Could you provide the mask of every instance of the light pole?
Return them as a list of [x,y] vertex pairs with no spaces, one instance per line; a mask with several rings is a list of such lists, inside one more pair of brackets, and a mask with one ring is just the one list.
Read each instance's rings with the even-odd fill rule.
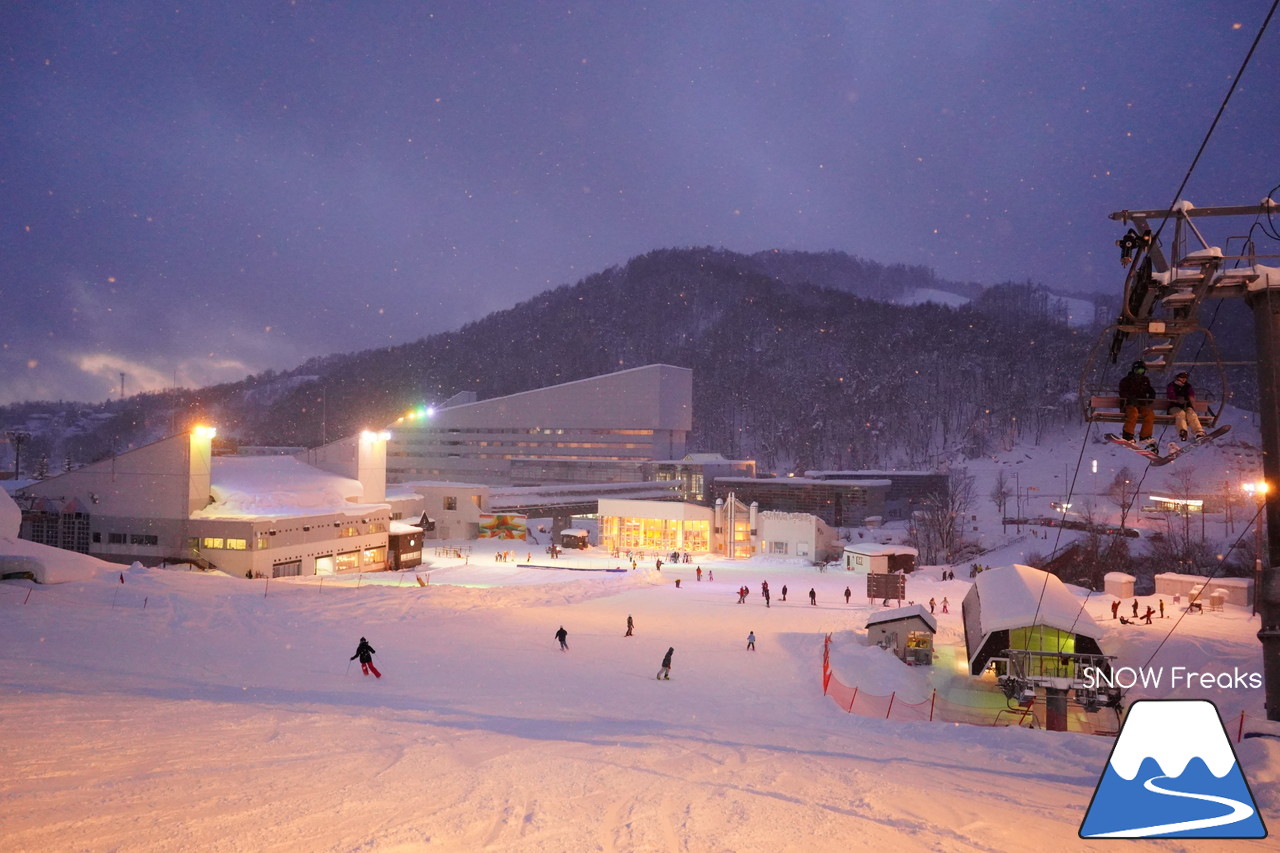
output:
[[1252,598],[1253,604],[1252,615],[1259,614],[1259,602],[1262,591],[1263,571],[1261,525],[1262,527],[1262,508],[1265,503],[1269,485],[1265,480],[1243,483],[1243,489],[1256,499],[1258,510],[1254,517],[1255,547],[1255,559],[1254,586]]
[[19,479],[20,469],[20,459],[21,449],[24,443],[31,437],[30,433],[24,430],[8,430],[4,433],[14,448],[15,461],[14,462],[14,480]]

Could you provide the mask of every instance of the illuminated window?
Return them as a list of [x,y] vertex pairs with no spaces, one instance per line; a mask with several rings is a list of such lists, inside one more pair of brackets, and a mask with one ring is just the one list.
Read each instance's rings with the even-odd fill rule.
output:
[[224,539],[219,537],[206,537],[201,540],[202,549],[220,549],[224,548]]
[[360,563],[360,552],[355,551],[336,554],[335,562],[337,571],[349,571],[358,570]]
[[456,496],[445,496],[443,499],[443,509],[447,511],[456,511],[457,507],[457,500]]
[[233,550],[247,550],[247,541],[244,539],[235,539],[227,538],[225,548]]

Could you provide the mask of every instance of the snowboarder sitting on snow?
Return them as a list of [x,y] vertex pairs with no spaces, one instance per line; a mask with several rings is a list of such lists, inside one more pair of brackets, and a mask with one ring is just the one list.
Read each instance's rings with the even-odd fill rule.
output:
[[1194,434],[1197,441],[1204,439],[1205,432],[1194,409],[1195,393],[1187,372],[1179,372],[1166,389],[1166,396],[1170,401],[1169,410],[1174,416],[1176,425],[1179,431],[1179,439],[1183,441],[1187,440],[1189,431]]
[[376,653],[375,651],[364,637],[361,636],[356,652],[351,658],[351,660],[359,659],[362,669],[363,674],[367,675],[371,672],[378,678],[382,677],[372,662],[372,655]]
[[1158,452],[1158,446],[1152,438],[1155,420],[1153,405],[1155,397],[1155,391],[1146,375],[1146,364],[1138,359],[1132,363],[1129,373],[1121,379],[1118,389],[1125,415],[1122,436],[1126,441],[1135,441],[1135,430],[1141,417],[1140,439],[1136,440],[1151,452]]

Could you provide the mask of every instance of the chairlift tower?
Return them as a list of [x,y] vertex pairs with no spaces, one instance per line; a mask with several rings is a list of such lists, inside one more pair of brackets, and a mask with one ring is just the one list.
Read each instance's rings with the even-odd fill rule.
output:
[[[1171,368],[1186,337],[1200,328],[1199,309],[1206,299],[1233,297],[1244,298],[1253,315],[1256,342],[1263,471],[1267,483],[1280,484],[1280,259],[1280,254],[1257,254],[1251,236],[1228,237],[1241,243],[1238,255],[1225,254],[1222,248],[1208,244],[1195,220],[1213,217],[1265,217],[1280,225],[1280,203],[1268,198],[1255,205],[1197,208],[1183,200],[1168,210],[1126,210],[1110,214],[1110,219],[1132,225],[1120,244],[1123,260],[1128,266],[1123,304],[1112,341],[1111,358],[1114,363],[1128,336],[1140,337],[1141,357],[1157,370]],[[1262,619],[1258,637],[1262,645],[1266,713],[1269,720],[1280,721],[1280,544],[1280,497],[1274,487],[1266,494],[1267,562],[1254,596]],[[1173,232],[1167,256],[1156,237],[1171,224]],[[1150,224],[1159,223],[1154,233]]]

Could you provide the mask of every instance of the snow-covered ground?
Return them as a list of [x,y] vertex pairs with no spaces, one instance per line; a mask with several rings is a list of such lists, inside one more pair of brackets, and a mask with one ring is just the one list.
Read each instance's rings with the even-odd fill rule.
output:
[[[493,561],[498,544],[476,543],[467,561],[429,554],[422,587],[412,573],[268,582],[138,568],[59,585],[1,583],[1,792],[6,850],[485,850],[540,851],[1017,850],[1028,844],[1093,850],[1075,835],[1113,743],[1105,737],[943,723],[886,721],[845,714],[820,689],[823,636],[834,633],[833,664],[840,679],[875,693],[929,689],[921,680],[955,675],[904,666],[860,642],[869,606],[859,576],[783,562],[701,563],[716,579],[697,582],[693,564],[632,573],[546,571]],[[1159,658],[1205,670],[1258,669],[1257,624],[1242,607],[1182,620]],[[1280,815],[1280,742],[1254,737],[1236,747],[1265,819]],[[1103,646],[1133,665],[1143,664],[1174,623],[1123,628],[1109,619],[1109,598],[1094,596],[1088,610],[1108,627]],[[969,583],[922,571],[908,579],[909,598],[961,601]],[[1169,692],[1218,701],[1225,714],[1261,715],[1261,690]],[[365,677],[349,660],[361,635],[369,638],[384,678]],[[939,646],[963,644],[957,605],[939,618]],[[654,680],[666,648],[675,647],[672,679]],[[598,553],[571,557],[574,565],[604,567],[616,561]],[[560,652],[552,635],[563,624],[570,651]],[[761,580],[770,581],[774,606],[762,606]],[[737,604],[736,588],[745,582],[753,591],[746,604]],[[635,637],[623,637],[627,615],[635,617]],[[748,630],[758,635],[757,651],[744,648]]]
[[[964,565],[951,582],[930,566],[908,578],[908,599],[952,603],[939,622],[937,666],[909,668],[863,641],[865,620],[879,605],[866,602],[864,577],[781,559],[699,563],[714,579],[695,580],[695,563],[619,573],[521,569],[519,562],[546,563],[536,547],[515,545],[517,562],[496,562],[493,554],[512,544],[472,543],[466,559],[426,550],[427,565],[415,572],[254,582],[211,574],[141,569],[83,571],[63,584],[0,583],[0,755],[0,811],[5,851],[93,850],[332,851],[758,851],[1110,849],[1076,834],[1114,742],[1106,737],[936,722],[904,722],[847,714],[821,691],[822,640],[831,633],[834,674],[864,692],[915,701],[977,689],[959,670],[964,656],[959,604],[970,586]],[[1240,607],[1184,617],[1179,607],[1151,626],[1122,626],[1110,618],[1110,597],[1094,594],[1085,606],[1106,630],[1101,642],[1120,666],[1181,667],[1214,673],[1261,670],[1256,618]],[[1079,449],[1057,440],[973,463],[979,501],[970,533],[994,549],[978,560],[996,567],[1052,550],[1055,541],[1002,530],[986,496],[996,470],[1017,471],[1031,514],[1046,513],[1075,464]],[[1234,746],[1265,821],[1280,821],[1280,739],[1249,737]],[[1228,722],[1263,718],[1261,689],[1167,687],[1134,691],[1128,697],[1213,698]],[[1090,459],[1099,458],[1098,491],[1123,464],[1141,471],[1143,459],[1114,446],[1089,444],[1076,494],[1088,491]],[[1201,464],[1204,478],[1218,478],[1248,447],[1207,447],[1160,472]],[[364,676],[350,658],[361,635],[370,639],[383,679]],[[564,565],[609,569],[620,562],[595,551],[565,557]],[[675,648],[671,681],[654,680],[666,648]],[[1232,849],[1273,849],[1266,841],[1235,841]],[[900,536],[891,529],[854,531],[868,539]],[[560,652],[552,634],[563,624],[570,651]],[[774,595],[767,609],[758,591],[766,579]],[[635,637],[623,637],[627,615],[635,618]],[[735,603],[742,583],[752,590],[746,604]],[[757,651],[745,649],[747,632],[757,635]],[[1208,849],[1166,842],[1161,849]]]

